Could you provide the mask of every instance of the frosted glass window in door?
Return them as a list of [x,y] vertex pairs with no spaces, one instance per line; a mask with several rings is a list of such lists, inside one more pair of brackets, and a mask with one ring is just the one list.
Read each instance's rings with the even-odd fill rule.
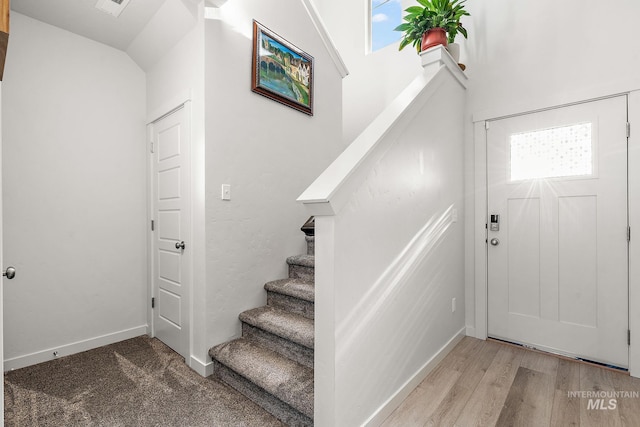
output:
[[593,156],[592,123],[581,123],[572,125],[519,133],[510,135],[511,181],[593,175]]

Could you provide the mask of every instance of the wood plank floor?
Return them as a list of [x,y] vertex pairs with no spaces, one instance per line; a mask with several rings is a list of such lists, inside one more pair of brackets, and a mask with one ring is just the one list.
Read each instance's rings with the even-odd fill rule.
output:
[[620,426],[640,426],[640,379],[632,378],[625,373],[493,341],[484,341],[466,336],[389,417],[383,424],[384,427],[399,426],[562,426],[592,426],[597,427]]

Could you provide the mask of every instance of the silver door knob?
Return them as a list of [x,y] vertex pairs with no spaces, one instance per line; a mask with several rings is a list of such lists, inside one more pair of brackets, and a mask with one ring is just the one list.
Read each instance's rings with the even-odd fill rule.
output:
[[180,249],[184,250],[185,248],[185,242],[183,241],[179,242],[177,242],[175,243],[175,247],[176,249]]
[[497,238],[492,238],[490,241],[491,245],[495,246],[499,245],[500,242],[499,241]]
[[3,277],[5,277],[8,279],[12,279],[15,277],[16,273],[16,269],[12,266],[10,266],[2,273]]

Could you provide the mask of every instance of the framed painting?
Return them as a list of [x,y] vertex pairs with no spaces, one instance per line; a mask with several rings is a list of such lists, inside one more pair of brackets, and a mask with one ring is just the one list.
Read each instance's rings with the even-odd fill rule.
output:
[[313,116],[313,57],[277,35],[254,20],[253,27],[252,91],[307,114]]

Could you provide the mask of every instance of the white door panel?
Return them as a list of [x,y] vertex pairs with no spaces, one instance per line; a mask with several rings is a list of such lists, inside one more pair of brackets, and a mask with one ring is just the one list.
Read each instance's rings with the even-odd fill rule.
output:
[[[190,288],[189,259],[190,253],[188,232],[190,228],[189,219],[190,202],[189,197],[189,136],[184,107],[156,121],[152,126],[154,153],[152,153],[152,215],[156,226],[152,234],[153,293],[155,300],[155,306],[153,312],[153,334],[162,341],[186,358],[189,351],[189,337],[187,317],[189,312],[188,297]],[[185,249],[176,246],[185,241]]]
[[157,224],[158,228],[159,238],[163,240],[180,240],[181,211],[164,211],[158,213],[158,217]]
[[626,97],[618,97],[589,103],[494,121],[487,132],[488,186],[488,214],[500,215],[500,231],[488,230],[488,240],[497,239],[497,245],[488,244],[488,331],[490,336],[530,345],[543,349],[624,367],[628,366],[627,330],[628,326],[627,175]]
[[[3,256],[3,231],[2,226],[3,222],[2,195],[2,160],[1,156],[2,150],[2,126],[1,119],[2,115],[0,110],[0,260],[2,260],[2,264],[1,269],[6,267]],[[4,367],[4,362],[3,357],[4,353],[3,334],[3,304],[4,306],[3,297],[3,289],[4,285],[2,280],[0,280],[0,366]],[[4,414],[4,386],[0,391],[0,413]],[[0,80],[0,107],[2,104],[2,84]],[[0,422],[0,426],[4,425],[4,421]]]

